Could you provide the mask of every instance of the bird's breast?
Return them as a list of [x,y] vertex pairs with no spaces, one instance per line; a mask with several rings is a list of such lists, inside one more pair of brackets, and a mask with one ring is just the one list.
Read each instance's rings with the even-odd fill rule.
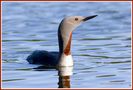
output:
[[58,65],[61,66],[73,66],[73,62],[72,55],[66,55],[63,53],[60,58],[59,63]]

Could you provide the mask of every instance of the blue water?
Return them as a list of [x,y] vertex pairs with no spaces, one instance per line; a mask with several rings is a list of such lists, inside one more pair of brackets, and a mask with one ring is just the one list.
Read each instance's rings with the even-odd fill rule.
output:
[[81,16],[98,15],[97,17],[81,25],[75,30],[73,34],[72,47],[72,53],[74,61],[73,74],[70,78],[70,82],[71,88],[131,88],[131,2],[3,2],[2,5],[2,87],[5,88],[58,88],[58,71],[54,69],[47,69],[39,70],[33,69],[40,65],[32,65],[27,63],[25,59],[31,52],[35,50],[39,50],[58,51],[57,30],[59,24],[62,19],[66,16],[81,15]]

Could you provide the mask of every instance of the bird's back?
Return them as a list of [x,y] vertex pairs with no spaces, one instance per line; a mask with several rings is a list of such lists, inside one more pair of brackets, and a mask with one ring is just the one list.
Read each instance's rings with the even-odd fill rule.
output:
[[58,59],[59,52],[50,52],[43,50],[38,50],[34,51],[31,55],[28,56],[26,60],[31,64],[41,64],[47,66],[56,66],[57,65],[59,60]]

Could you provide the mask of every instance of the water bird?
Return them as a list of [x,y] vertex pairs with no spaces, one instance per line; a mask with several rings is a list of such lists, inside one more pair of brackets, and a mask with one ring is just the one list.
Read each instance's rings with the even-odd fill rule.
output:
[[47,66],[73,66],[73,61],[71,51],[71,47],[72,33],[75,29],[77,27],[82,23],[93,18],[97,16],[98,15],[94,15],[86,17],[80,16],[73,16],[65,17],[61,22],[59,25],[58,30],[58,38],[59,48],[59,52],[50,52],[43,50],[37,50],[32,52],[31,55],[28,56],[26,60],[31,64],[41,64]]

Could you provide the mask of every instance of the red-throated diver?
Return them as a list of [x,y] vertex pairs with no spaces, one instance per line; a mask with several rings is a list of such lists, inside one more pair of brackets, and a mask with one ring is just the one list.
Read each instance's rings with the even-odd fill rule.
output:
[[26,60],[31,64],[40,64],[48,66],[73,66],[73,61],[71,53],[71,45],[72,33],[75,29],[78,26],[83,22],[84,22],[97,16],[98,15],[94,15],[92,16],[85,17],[79,16],[73,16],[64,18],[61,22],[58,29],[58,36],[59,48],[59,52],[50,52],[43,50],[38,50],[34,51],[31,55],[28,56]]

